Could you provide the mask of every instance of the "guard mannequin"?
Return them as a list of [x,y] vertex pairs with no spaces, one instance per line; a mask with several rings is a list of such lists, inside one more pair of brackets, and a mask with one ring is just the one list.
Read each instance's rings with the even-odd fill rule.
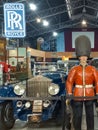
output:
[[[81,97],[79,98],[73,99],[72,110],[73,108],[73,125],[75,130],[81,130],[82,119],[83,105],[84,103],[85,108],[86,118],[87,130],[94,130],[94,111],[93,104],[94,100],[90,98],[86,98],[88,97],[92,97],[98,94],[98,73],[96,69],[92,66],[87,64],[87,60],[90,56],[91,44],[89,38],[83,35],[80,35],[75,41],[75,47],[76,55],[80,61],[80,64],[76,66],[73,67],[69,72],[68,77],[66,83],[66,88],[67,94],[75,97]],[[84,98],[81,98],[82,97]]]

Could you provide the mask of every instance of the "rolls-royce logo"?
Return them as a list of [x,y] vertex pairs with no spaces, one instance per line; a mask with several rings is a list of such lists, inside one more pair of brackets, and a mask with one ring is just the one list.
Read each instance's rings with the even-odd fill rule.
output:
[[19,37],[23,37],[27,34],[24,33],[26,33],[25,28],[25,17],[24,8],[24,4],[20,3],[8,3],[4,4],[4,22],[5,20],[4,25],[5,30],[4,33],[5,31],[5,36],[8,37],[12,37],[16,38]]

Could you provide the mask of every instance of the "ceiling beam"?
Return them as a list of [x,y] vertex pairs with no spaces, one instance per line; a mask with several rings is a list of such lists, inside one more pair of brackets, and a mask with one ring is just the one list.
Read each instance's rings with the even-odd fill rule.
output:
[[96,2],[92,0],[85,0],[85,5],[84,5],[84,1],[82,0],[75,0],[77,1],[73,0],[74,1],[70,0],[71,2],[70,1],[72,8],[78,7],[76,6],[81,6],[82,5],[87,6],[95,8],[98,8],[98,2]]
[[74,15],[72,16],[72,20],[78,19],[79,18],[83,19],[84,17],[84,19],[88,18],[93,21],[96,21],[97,19],[97,17],[96,16],[85,13],[86,14],[83,13],[79,13],[81,14]]
[[35,16],[38,17],[36,16],[41,16],[39,17],[44,19],[45,18],[52,17],[56,15],[60,15],[59,14],[67,12],[67,10],[65,6],[65,4],[64,4],[56,7],[55,7],[47,9],[46,9],[37,13],[37,15],[33,14],[35,15],[32,14],[35,12],[32,12],[28,15],[26,17],[27,22],[32,22],[36,20]]
[[[76,28],[78,27],[74,27],[80,24],[80,28],[82,28],[81,23],[81,17],[77,17],[77,19],[71,20],[61,23],[54,25],[48,28],[47,30],[43,29],[39,29],[39,31],[38,32],[34,31],[29,32],[27,33],[27,37],[35,37],[41,35],[46,34],[53,31],[60,30],[66,28],[74,28],[72,27]],[[91,20],[92,20],[92,17],[87,14],[86,15],[88,27],[89,25],[95,28],[97,27],[98,29],[98,24],[95,19],[94,21],[93,19],[93,23]]]
[[43,29],[39,29],[39,31],[37,32],[35,31],[31,31],[27,33],[27,37],[33,37],[45,34],[53,31],[60,30],[66,28],[72,28],[81,22],[79,21],[73,21],[69,20],[69,21],[58,24],[57,24],[53,26],[48,28],[47,30]]
[[[56,16],[66,12],[68,12],[68,11],[65,6],[66,5],[62,5],[57,7],[46,9],[48,10],[39,11],[41,12],[37,13],[42,19]],[[38,16],[34,15],[32,14],[34,13],[32,13],[28,15],[27,14],[26,19],[27,24],[28,22],[32,22],[36,20],[35,16],[36,17]],[[86,9],[87,8],[94,9],[92,10],[98,11],[98,9],[93,7],[94,6],[91,6],[85,5]],[[82,8],[85,6],[83,5],[81,5],[80,6],[73,8],[73,7],[70,9],[75,10],[81,8]],[[81,11],[81,13],[82,13],[82,12]]]

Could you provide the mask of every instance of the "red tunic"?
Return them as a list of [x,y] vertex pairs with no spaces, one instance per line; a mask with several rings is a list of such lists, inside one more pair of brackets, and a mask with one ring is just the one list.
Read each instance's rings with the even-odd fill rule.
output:
[[[84,73],[83,75],[83,67],[80,65],[73,67],[70,71],[68,75],[68,77],[66,83],[66,90],[68,94],[72,94],[72,92],[74,96],[89,96],[91,97],[96,95],[94,94],[98,94],[98,73],[96,69],[92,66],[89,65],[85,66]],[[85,83],[84,87],[75,87],[78,86],[83,86],[83,76],[84,74]],[[86,87],[86,85],[89,86],[93,85],[93,87]]]

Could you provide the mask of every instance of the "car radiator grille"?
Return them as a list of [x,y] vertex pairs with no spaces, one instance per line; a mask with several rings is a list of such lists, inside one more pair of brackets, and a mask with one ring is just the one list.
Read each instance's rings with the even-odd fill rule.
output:
[[48,92],[48,88],[51,83],[51,80],[45,77],[41,76],[37,76],[33,78],[28,80],[27,89],[27,96],[30,97],[48,97],[49,96]]

